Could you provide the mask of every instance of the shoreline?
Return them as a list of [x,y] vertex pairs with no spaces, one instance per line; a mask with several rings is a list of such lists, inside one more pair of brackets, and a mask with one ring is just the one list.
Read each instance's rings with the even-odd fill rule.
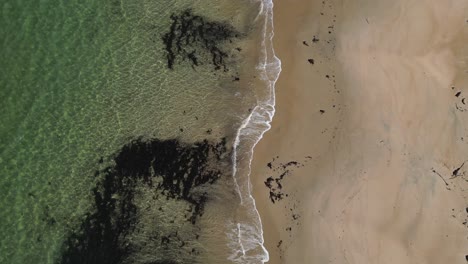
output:
[[[270,263],[287,263],[283,258],[284,251],[291,246],[291,240],[300,229],[301,215],[305,212],[298,208],[301,198],[294,195],[306,181],[301,179],[296,183],[289,183],[287,178],[295,174],[300,178],[304,178],[307,172],[302,169],[303,166],[318,166],[324,159],[311,154],[308,150],[301,147],[296,142],[304,143],[307,139],[306,131],[310,131],[311,136],[317,138],[311,147],[321,151],[325,156],[331,138],[330,134],[323,133],[324,130],[337,124],[340,112],[331,112],[339,107],[339,100],[340,94],[335,91],[332,83],[325,75],[333,75],[328,71],[333,65],[333,61],[328,61],[329,54],[311,56],[309,49],[316,43],[317,49],[323,49],[322,40],[313,43],[314,35],[330,35],[325,31],[306,30],[302,24],[315,13],[320,17],[319,9],[312,3],[305,1],[295,1],[295,4],[289,5],[275,1],[275,33],[274,44],[277,55],[282,60],[283,70],[276,85],[276,107],[277,111],[273,119],[271,130],[267,132],[255,150],[252,171],[253,194],[258,206],[264,228],[265,245],[270,253]],[[268,194],[269,190],[265,187],[265,182],[269,176],[276,182],[283,173],[287,173],[282,182],[282,189],[278,191],[278,186],[274,186],[273,192],[284,197],[273,203]],[[305,89],[311,82],[322,86],[314,91]],[[283,168],[290,162],[298,162],[296,166]],[[307,60],[314,59],[313,65]],[[307,70],[314,70],[313,75]],[[325,114],[329,119],[324,118]],[[325,109],[325,113],[320,112]]]
[[[393,2],[360,0],[355,3],[344,1],[315,1],[293,0],[287,3],[275,0],[275,32],[274,45],[276,53],[282,62],[282,71],[276,84],[276,112],[269,130],[255,147],[250,178],[256,205],[262,220],[265,245],[270,257],[268,263],[382,263],[390,260],[400,263],[465,263],[467,230],[465,224],[468,218],[465,210],[468,200],[464,193],[468,188],[464,167],[457,171],[457,177],[451,176],[467,156],[464,123],[468,122],[461,100],[465,95],[468,81],[464,73],[468,69],[466,59],[468,51],[461,43],[468,41],[468,31],[464,16],[468,11],[468,3],[455,0],[444,3],[417,1],[412,4],[402,1]],[[443,19],[446,13],[451,13],[451,19]]]
[[[260,82],[268,88],[267,93],[256,94],[259,98],[256,106],[252,109],[250,114],[242,123],[237,132],[233,148],[234,152],[232,159],[233,169],[233,177],[241,202],[238,211],[241,220],[238,219],[236,231],[240,249],[234,249],[228,259],[235,262],[264,263],[269,261],[269,252],[264,245],[263,228],[261,219],[252,193],[251,178],[251,166],[255,147],[262,138],[264,134],[271,128],[271,122],[275,112],[275,84],[281,71],[281,62],[274,52],[273,45],[274,28],[273,25],[273,0],[260,0],[262,7],[258,17],[264,17],[263,28],[261,31],[263,34],[261,55],[262,61],[256,68],[259,72]],[[242,157],[238,158],[238,153],[247,154],[247,159]],[[242,219],[241,215],[249,215],[248,220]],[[253,251],[253,255],[247,254],[245,253]]]

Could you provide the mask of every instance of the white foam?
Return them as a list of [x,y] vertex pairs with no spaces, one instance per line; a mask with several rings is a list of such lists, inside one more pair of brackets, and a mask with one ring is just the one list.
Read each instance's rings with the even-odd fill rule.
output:
[[[237,213],[248,217],[240,217],[239,223],[228,223],[228,227],[231,231],[227,234],[230,239],[229,246],[233,251],[228,259],[236,263],[266,263],[269,259],[269,254],[264,245],[262,222],[253,197],[251,193],[252,189],[250,178],[253,151],[256,145],[261,139],[266,131],[272,128],[270,124],[275,113],[275,84],[281,71],[281,62],[274,52],[272,40],[274,35],[273,24],[273,4],[272,0],[259,0],[261,3],[260,11],[257,16],[256,20],[260,19],[264,16],[264,21],[262,46],[262,60],[257,67],[260,73],[260,77],[266,83],[267,93],[258,98],[257,104],[246,119],[242,123],[237,132],[233,149],[233,177],[241,202],[240,208]],[[238,171],[238,164],[244,163],[245,154],[248,156],[248,169],[243,173],[243,171]],[[239,154],[237,151],[240,146],[247,146],[249,151]]]

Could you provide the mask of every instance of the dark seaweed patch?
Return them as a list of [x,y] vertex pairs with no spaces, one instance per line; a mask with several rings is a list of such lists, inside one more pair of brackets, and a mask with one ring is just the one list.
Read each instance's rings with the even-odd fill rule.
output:
[[164,43],[166,52],[167,64],[168,68],[173,69],[176,63],[182,61],[188,61],[193,67],[198,66],[203,59],[210,61],[216,70],[223,68],[227,72],[226,60],[229,56],[227,52],[220,47],[226,41],[232,41],[232,39],[238,37],[239,33],[230,25],[224,22],[214,21],[210,21],[201,16],[193,14],[189,8],[180,14],[173,14],[169,17],[172,21],[171,25],[167,33],[163,35],[162,39]]
[[264,182],[265,186],[269,189],[269,197],[271,202],[274,203],[281,200],[285,197],[289,196],[283,192],[283,186],[282,182],[285,177],[286,176],[290,175],[292,171],[290,167],[297,168],[304,166],[303,164],[296,161],[290,161],[286,163],[280,163],[274,166],[273,163],[275,160],[274,158],[273,161],[267,163],[267,167],[272,170],[276,171],[280,170],[281,173],[276,177],[271,176],[267,178]]
[[279,156],[275,156],[272,161],[267,163],[267,167],[274,173],[278,175],[274,176],[269,176],[264,182],[265,186],[269,189],[269,197],[272,203],[276,203],[286,197],[289,197],[289,194],[283,192],[283,180],[289,175],[294,171],[292,170],[302,167],[304,167],[306,162],[310,161],[313,158],[310,156],[305,156],[304,163],[296,161],[290,161],[285,163],[277,162]]
[[[189,204],[189,209],[184,218],[193,224],[202,215],[207,198],[208,193],[195,190],[199,186],[215,183],[222,175],[220,167],[215,165],[223,159],[227,150],[225,137],[219,143],[211,143],[206,140],[192,144],[183,144],[174,139],[168,140],[153,140],[145,141],[138,139],[124,146],[113,159],[115,164],[98,171],[95,175],[100,179],[92,191],[94,198],[94,212],[87,214],[78,231],[71,234],[65,241],[64,251],[59,262],[64,263],[113,264],[124,263],[131,254],[138,252],[139,248],[133,248],[130,239],[131,235],[139,225],[138,207],[135,203],[135,197],[138,187],[143,185],[157,190],[168,199],[182,200]],[[169,249],[169,244],[173,242],[181,248],[187,244],[176,232],[151,239],[159,242],[162,248]],[[172,259],[148,263],[179,263]]]

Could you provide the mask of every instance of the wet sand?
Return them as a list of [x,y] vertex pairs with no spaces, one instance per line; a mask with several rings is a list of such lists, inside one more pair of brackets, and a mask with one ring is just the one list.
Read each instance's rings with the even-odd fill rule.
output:
[[468,104],[468,2],[460,0],[436,1],[383,1],[317,1],[292,0],[275,2],[275,49],[282,62],[282,72],[276,86],[276,112],[271,129],[255,148],[252,172],[254,195],[263,222],[266,245],[270,253],[270,263],[438,263],[467,263],[468,247],[468,161]]

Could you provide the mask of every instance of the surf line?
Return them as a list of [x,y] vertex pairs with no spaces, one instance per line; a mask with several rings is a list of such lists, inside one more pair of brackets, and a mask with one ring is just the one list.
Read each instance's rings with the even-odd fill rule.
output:
[[[242,123],[237,132],[233,148],[232,165],[233,177],[240,199],[240,205],[245,207],[250,216],[250,211],[253,216],[252,223],[237,223],[237,234],[240,250],[236,250],[230,259],[236,262],[243,263],[247,260],[257,260],[261,263],[266,263],[269,259],[269,254],[264,245],[263,228],[261,219],[255,203],[255,200],[251,193],[252,188],[250,179],[252,162],[254,149],[263,136],[271,127],[271,122],[275,113],[275,84],[281,72],[281,60],[276,56],[273,46],[274,29],[273,20],[273,0],[260,0],[260,10],[255,20],[264,18],[263,27],[263,37],[261,45],[261,59],[256,68],[259,70],[261,80],[265,82],[267,90],[267,95],[262,98],[257,99],[257,104],[252,110],[249,115]],[[247,145],[249,150],[246,154],[248,155],[248,168],[245,174],[241,175],[238,170],[238,155],[237,150],[240,145]],[[245,253],[256,248],[261,247],[262,254],[255,256],[249,256]],[[240,257],[237,253],[241,253]]]

